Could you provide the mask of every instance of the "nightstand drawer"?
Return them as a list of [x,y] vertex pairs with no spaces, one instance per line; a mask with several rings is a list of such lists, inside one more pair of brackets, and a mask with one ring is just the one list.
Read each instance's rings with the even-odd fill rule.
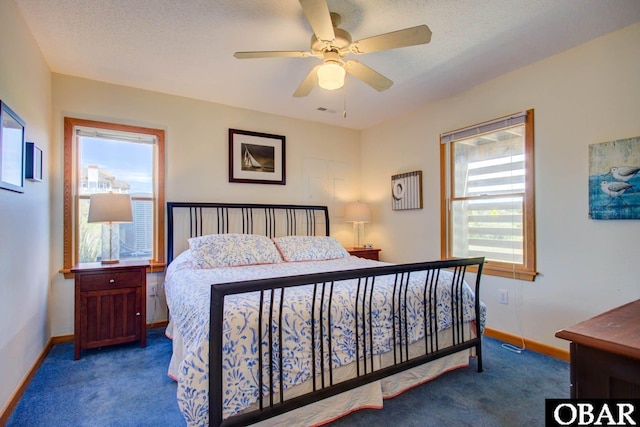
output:
[[139,269],[134,271],[113,271],[105,273],[85,274],[81,275],[80,280],[80,291],[86,291],[102,290],[134,287],[141,287],[141,272]]

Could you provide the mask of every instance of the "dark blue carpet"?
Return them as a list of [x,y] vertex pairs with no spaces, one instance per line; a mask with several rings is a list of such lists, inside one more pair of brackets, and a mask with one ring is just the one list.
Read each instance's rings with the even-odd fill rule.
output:
[[73,361],[73,343],[55,345],[40,368],[8,421],[8,426],[184,426],[185,422],[178,408],[176,398],[176,383],[166,375],[171,353],[171,341],[165,337],[163,328],[147,330],[147,348],[140,348],[138,343],[127,344],[83,351],[81,360]]
[[[7,426],[185,426],[176,402],[176,385],[166,374],[171,351],[171,343],[160,328],[147,331],[147,348],[141,349],[136,343],[84,351],[79,361],[73,361],[73,346],[71,342],[54,346],[28,388],[9,420]],[[484,359],[484,373],[477,374],[475,360],[466,368],[449,373],[385,402],[384,409],[358,411],[334,422],[331,426],[528,426],[544,426],[544,398],[569,398],[569,363],[527,351],[517,354],[502,348],[500,342],[486,337],[483,339]]]

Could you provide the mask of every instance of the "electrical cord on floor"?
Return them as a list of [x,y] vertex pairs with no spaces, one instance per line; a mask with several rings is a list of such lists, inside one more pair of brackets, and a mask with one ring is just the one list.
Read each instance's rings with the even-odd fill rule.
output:
[[512,344],[508,343],[502,343],[501,345],[504,349],[520,354],[525,350],[524,343],[523,341],[523,345],[522,347],[518,347]]
[[[522,319],[520,311],[522,297],[521,284],[516,271],[516,265],[518,250],[522,251],[522,248],[516,247],[522,244],[514,240],[512,249],[511,270],[511,277],[516,285],[515,290],[516,294],[515,303],[515,311],[516,319],[520,335],[522,346],[520,347],[510,343],[504,343],[500,346],[505,349],[520,354],[525,350],[525,342],[522,330]],[[520,215],[516,214],[515,208],[511,212],[511,224],[516,224],[521,221]],[[513,143],[509,145],[510,155],[511,160],[520,153],[515,151]],[[518,176],[513,169],[515,163],[511,163],[511,179],[519,179],[514,177]]]
[[[522,345],[519,347],[513,344],[509,343],[502,343],[501,345],[504,349],[520,354],[526,349],[524,337],[522,331],[522,320],[520,311],[521,301],[521,292],[519,287],[517,287],[518,292],[516,295],[516,306],[515,310],[517,323],[519,328],[520,336]],[[516,280],[515,272],[514,268],[513,277]]]

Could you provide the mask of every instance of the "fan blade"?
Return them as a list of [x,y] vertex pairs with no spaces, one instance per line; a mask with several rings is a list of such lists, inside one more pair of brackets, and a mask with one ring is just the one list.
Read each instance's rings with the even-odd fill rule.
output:
[[317,72],[321,65],[317,65],[310,71],[294,93],[293,96],[296,97],[302,97],[307,96],[316,85],[318,81]]
[[310,52],[300,51],[251,51],[247,52],[235,52],[234,57],[241,59],[267,58],[280,57],[308,57],[313,56]]
[[328,6],[325,0],[299,0],[305,15],[311,26],[317,39],[322,41],[329,42],[335,40],[335,35]]
[[355,60],[349,60],[344,65],[346,72],[352,75],[380,92],[390,88],[394,82],[369,67]]
[[368,38],[353,42],[350,48],[353,53],[360,54],[368,53],[416,45],[429,43],[431,39],[431,32],[427,25],[422,25],[413,27]]

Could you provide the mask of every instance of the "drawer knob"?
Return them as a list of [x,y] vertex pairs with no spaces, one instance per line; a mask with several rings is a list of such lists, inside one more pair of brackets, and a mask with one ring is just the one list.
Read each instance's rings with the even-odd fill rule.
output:
[[114,280],[113,278],[109,280],[110,285],[111,284],[115,283],[115,278]]
[[137,311],[136,316],[140,316],[141,314],[142,313],[138,312]]

